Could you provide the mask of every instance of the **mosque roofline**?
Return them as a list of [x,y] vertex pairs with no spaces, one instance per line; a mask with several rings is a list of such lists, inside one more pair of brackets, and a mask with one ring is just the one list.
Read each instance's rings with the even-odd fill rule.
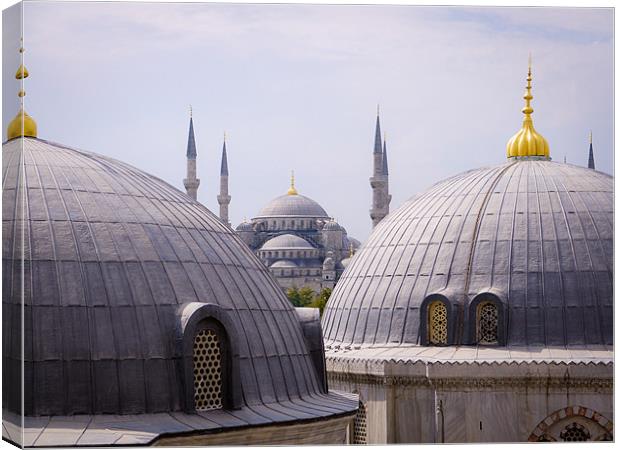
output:
[[258,215],[251,218],[251,220],[269,218],[269,219],[278,218],[309,218],[328,219],[333,220],[333,218],[328,216],[310,215],[303,214],[301,215],[290,214],[287,214],[283,215]]
[[110,414],[59,416],[24,417],[23,442],[21,425],[22,416],[3,409],[3,439],[23,447],[118,446],[149,445],[161,437],[179,436],[200,433],[212,434],[220,432],[276,425],[289,425],[306,422],[310,420],[344,417],[355,414],[359,400],[357,395],[332,390],[327,394],[322,394],[311,399],[300,399],[287,406],[282,402],[277,402],[277,408],[271,408],[269,404],[247,406],[233,410],[212,410],[189,414],[182,412],[172,412],[124,415]]
[[389,363],[401,364],[480,365],[536,365],[543,364],[566,365],[613,365],[614,355],[613,346],[607,345],[560,346],[554,347],[533,346],[529,347],[519,346],[498,347],[494,346],[425,346],[412,344],[408,346],[386,345],[373,346],[367,345],[347,345],[326,343],[326,359],[334,364],[338,362],[356,362],[365,363],[374,362],[382,364]]

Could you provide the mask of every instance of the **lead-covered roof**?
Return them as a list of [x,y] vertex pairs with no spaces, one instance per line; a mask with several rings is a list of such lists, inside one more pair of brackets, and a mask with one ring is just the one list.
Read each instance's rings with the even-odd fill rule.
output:
[[[151,413],[180,410],[183,391],[175,334],[180,306],[192,302],[216,303],[231,318],[238,333],[238,359],[244,405],[272,404],[320,394],[319,383],[295,312],[266,269],[238,237],[205,208],[161,180],[121,162],[37,139],[11,140],[3,146],[3,218],[4,404],[16,412],[20,407],[19,389],[8,389],[20,378],[21,336],[24,332],[24,406],[26,415],[39,415]],[[20,279],[22,255],[24,259],[23,293]],[[22,299],[25,329],[21,329]]]
[[440,182],[425,192],[411,199],[384,219],[375,229],[367,242],[360,248],[340,279],[327,305],[323,319],[324,334],[327,345],[415,345],[421,343],[421,307],[425,298],[434,293],[442,294],[461,311],[452,318],[464,326],[476,317],[465,317],[469,303],[480,293],[488,292],[498,295],[506,311],[506,345],[562,346],[613,343],[613,178],[603,173],[575,166],[542,160],[520,160],[493,167],[469,171]]

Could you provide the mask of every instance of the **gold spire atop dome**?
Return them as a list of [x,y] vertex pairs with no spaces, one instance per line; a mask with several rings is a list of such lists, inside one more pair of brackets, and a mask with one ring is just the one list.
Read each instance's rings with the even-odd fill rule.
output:
[[288,195],[298,195],[298,191],[296,190],[295,185],[294,171],[291,171],[290,187],[287,192]]
[[507,158],[535,156],[549,158],[549,146],[545,138],[534,129],[533,122],[531,115],[534,111],[530,103],[533,98],[531,91],[532,87],[531,55],[530,54],[528,66],[528,72],[526,90],[523,97],[525,101],[525,105],[522,110],[525,115],[521,129],[507,142]]
[[592,131],[590,129],[589,138],[589,144],[592,145],[593,141]]
[[[23,97],[27,94],[23,88],[23,81],[21,81],[22,87],[21,85],[17,95],[20,99],[20,109],[17,114],[9,124],[7,128],[7,139],[11,139],[24,136],[31,137],[37,137],[37,123],[25,112],[23,104]],[[22,61],[15,75],[15,79],[22,80],[26,78],[30,75],[29,74]],[[23,38],[21,40],[21,44],[19,51],[22,55],[24,51],[23,44]]]

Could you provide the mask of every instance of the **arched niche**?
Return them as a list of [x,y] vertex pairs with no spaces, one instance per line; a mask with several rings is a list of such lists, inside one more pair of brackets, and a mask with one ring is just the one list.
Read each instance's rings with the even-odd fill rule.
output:
[[[457,308],[449,298],[448,296],[440,293],[434,293],[426,297],[423,301],[420,308],[420,336],[422,345],[434,345],[439,346],[455,344],[455,337],[456,323],[458,319]],[[437,339],[440,337],[445,337],[445,339]]]
[[535,428],[529,436],[528,441],[533,442],[556,442],[591,441],[608,441],[613,440],[613,422],[598,412],[583,406],[570,406],[560,409],[554,412],[541,421]]
[[196,358],[195,345],[202,339],[205,345],[214,338],[217,342],[220,350],[221,390],[222,409],[239,409],[242,405],[242,395],[239,368],[238,334],[235,325],[227,312],[218,305],[209,303],[192,302],[181,306],[178,311],[177,344],[177,350],[181,357],[180,367],[183,392],[183,409],[187,412],[196,412],[195,391],[195,380]]
[[[507,330],[507,310],[505,302],[502,299],[502,294],[489,290],[477,294],[469,304],[466,322],[467,334],[467,342],[472,345],[502,346],[506,344]],[[492,329],[492,321],[493,319],[496,332],[496,340],[489,339]],[[493,312],[496,314],[493,318]]]

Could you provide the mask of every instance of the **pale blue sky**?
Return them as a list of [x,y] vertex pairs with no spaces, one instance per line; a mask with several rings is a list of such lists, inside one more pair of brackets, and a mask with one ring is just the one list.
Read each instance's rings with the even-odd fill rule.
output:
[[[393,209],[439,180],[465,170],[505,161],[505,143],[520,127],[528,51],[533,53],[534,126],[549,140],[552,159],[582,165],[587,163],[588,132],[593,129],[597,169],[613,174],[613,14],[611,9],[286,5],[79,3],[29,2],[25,4],[24,35],[28,70],[26,110],[38,121],[39,137],[122,159],[183,189],[189,104],[193,104],[200,179],[199,200],[215,213],[222,135],[227,131],[232,225],[256,214],[270,199],[287,191],[290,170],[295,168],[298,190],[317,201],[354,236],[364,241],[370,231],[370,177],[376,103],[380,103],[383,130],[387,131]],[[16,41],[4,40],[4,128],[15,112],[16,71]],[[11,26],[5,21],[5,36],[11,36]]]

